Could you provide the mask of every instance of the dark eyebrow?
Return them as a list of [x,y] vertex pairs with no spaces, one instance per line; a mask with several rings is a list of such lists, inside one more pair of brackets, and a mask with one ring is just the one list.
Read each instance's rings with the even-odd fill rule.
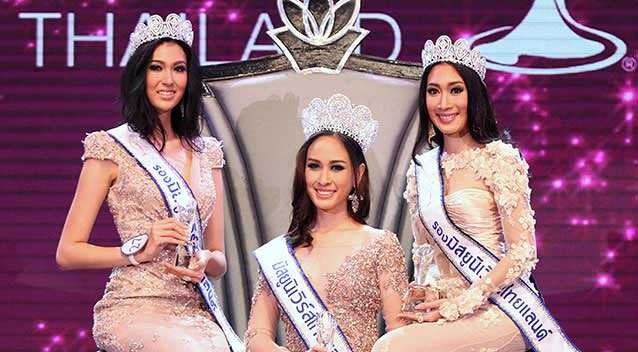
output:
[[[152,59],[151,62],[154,62],[159,63],[164,65],[165,63],[164,61],[156,59]],[[184,61],[178,61],[174,63],[174,65],[185,64],[187,63]]]
[[[346,163],[346,161],[342,160],[332,160],[328,163],[334,164],[335,163]],[[311,161],[319,163],[321,163],[320,161],[312,158],[308,158],[309,159],[306,161]]]
[[[451,82],[447,85],[449,86],[457,84],[463,84],[463,82],[461,81],[453,81],[455,82]],[[428,83],[428,86],[431,86],[440,87],[440,85],[436,83]]]

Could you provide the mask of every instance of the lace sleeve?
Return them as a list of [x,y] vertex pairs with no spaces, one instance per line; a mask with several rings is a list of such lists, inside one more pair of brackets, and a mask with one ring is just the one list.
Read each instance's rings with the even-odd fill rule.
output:
[[[268,350],[266,345],[274,345],[275,331],[279,318],[279,309],[276,300],[265,279],[260,272],[258,281],[253,295],[248,324],[244,339],[247,349],[254,352]],[[266,343],[262,342],[265,338]]]
[[383,316],[389,331],[405,324],[397,316],[401,309],[402,298],[407,288],[407,275],[404,252],[395,234],[387,231],[382,241],[380,250],[378,254],[378,277],[381,296]]
[[84,152],[81,159],[84,161],[88,159],[105,160],[110,160],[117,163],[114,142],[110,136],[104,131],[95,132],[89,133],[82,142],[84,146]]
[[203,137],[204,142],[207,154],[213,168],[221,168],[225,165],[225,161],[223,152],[222,147],[223,147],[222,142],[213,137]]
[[507,250],[505,254],[491,272],[473,284],[459,296],[443,303],[440,308],[441,315],[448,320],[454,320],[463,315],[470,314],[487,301],[488,297],[511,283],[516,279],[531,272],[538,261],[535,241],[534,228],[535,224],[534,213],[530,204],[530,191],[527,171],[529,167],[525,160],[521,158],[517,150],[508,144],[498,142],[488,145],[488,151],[494,152],[490,157],[489,170],[484,177],[486,184],[493,193],[501,220]]

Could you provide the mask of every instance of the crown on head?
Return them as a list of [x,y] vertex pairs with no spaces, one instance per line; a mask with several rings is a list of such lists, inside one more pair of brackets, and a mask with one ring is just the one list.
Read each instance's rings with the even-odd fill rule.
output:
[[141,44],[162,38],[170,38],[184,42],[191,47],[194,36],[191,22],[174,13],[172,13],[167,16],[165,21],[160,15],[153,15],[149,17],[146,24],[140,23],[137,25],[129,40],[131,46],[134,52]]
[[342,94],[335,94],[327,100],[319,98],[314,98],[302,112],[302,124],[303,130],[306,140],[318,133],[325,131],[337,132],[348,136],[357,142],[364,153],[369,147],[374,141],[377,135],[379,125],[378,121],[373,119],[371,110],[367,106],[361,105],[352,105],[350,99],[346,96]]
[[486,59],[482,56],[477,48],[471,49],[468,41],[464,39],[458,39],[453,45],[451,40],[447,35],[442,35],[437,39],[435,45],[431,40],[427,40],[421,55],[424,69],[438,62],[451,62],[463,65],[475,71],[483,81],[484,80],[486,71]]

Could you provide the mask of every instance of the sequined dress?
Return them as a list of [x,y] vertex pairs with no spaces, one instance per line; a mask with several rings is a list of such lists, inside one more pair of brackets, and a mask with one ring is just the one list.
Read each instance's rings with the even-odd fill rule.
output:
[[[167,247],[152,261],[136,266],[126,266],[113,268],[102,299],[94,306],[94,317],[93,336],[98,347],[108,352],[131,351],[229,351],[223,333],[203,304],[202,299],[193,284],[186,284],[174,275],[164,272],[162,262],[175,263],[176,255],[174,247]],[[111,160],[119,167],[118,177],[108,191],[107,202],[121,242],[139,234],[147,233],[152,223],[169,216],[160,192],[150,177],[124,149],[104,131],[90,133],[83,142],[85,150],[83,159]],[[194,152],[191,173],[191,185],[196,195],[203,226],[207,224],[214,208],[216,196],[213,178],[213,169],[222,167],[224,163],[220,142],[210,137],[203,137],[195,141],[202,147],[201,152]]]
[[436,285],[448,301],[439,308],[443,319],[433,323],[413,324],[394,331],[383,337],[375,346],[374,351],[426,351],[433,352],[446,351],[470,352],[525,351],[526,347],[521,333],[511,320],[496,306],[487,301],[488,297],[506,286],[522,275],[531,272],[537,263],[534,229],[535,222],[530,204],[530,191],[528,179],[528,165],[515,148],[499,140],[477,148],[470,149],[454,154],[443,153],[441,160],[445,178],[445,204],[449,217],[459,228],[479,242],[500,258],[499,264],[479,281],[469,285],[440,250],[422,224],[417,211],[417,193],[414,164],[410,166],[407,175],[407,186],[404,195],[408,204],[416,244],[429,243],[435,247],[435,263],[440,274]]
[[[404,253],[394,233],[368,228],[367,232],[375,233],[363,244],[338,246],[312,247],[313,255],[305,259],[297,256],[303,269],[321,298],[338,322],[354,352],[369,352],[378,337],[377,316],[382,311],[388,330],[403,325],[402,321],[397,318],[401,305],[401,297],[407,286],[407,279]],[[273,294],[261,274],[254,294],[246,340],[250,352],[250,340],[258,334],[266,334],[272,339],[274,335],[274,325],[279,320],[283,321],[286,342],[284,346],[292,352],[302,352],[307,350],[292,324],[275,301]]]

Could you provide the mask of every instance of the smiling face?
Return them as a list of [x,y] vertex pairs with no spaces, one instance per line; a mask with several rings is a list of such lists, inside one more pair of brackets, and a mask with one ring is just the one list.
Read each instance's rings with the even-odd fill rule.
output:
[[171,110],[177,106],[183,97],[188,81],[186,58],[185,52],[177,43],[169,41],[161,44],[154,50],[152,58],[147,68],[146,75],[146,94],[151,104],[157,111],[158,115],[162,115],[169,114]]
[[[347,150],[343,144],[337,137],[330,135],[318,137],[309,147],[306,158],[305,173],[305,177],[306,191],[316,208],[328,212],[345,211],[347,206],[347,199],[354,187],[354,169]],[[358,168],[358,172],[362,174],[366,166],[362,165]]]
[[467,88],[462,78],[453,66],[449,64],[443,63],[433,67],[427,79],[426,98],[426,105],[429,117],[437,129],[447,136],[463,135],[468,132],[468,97]]

